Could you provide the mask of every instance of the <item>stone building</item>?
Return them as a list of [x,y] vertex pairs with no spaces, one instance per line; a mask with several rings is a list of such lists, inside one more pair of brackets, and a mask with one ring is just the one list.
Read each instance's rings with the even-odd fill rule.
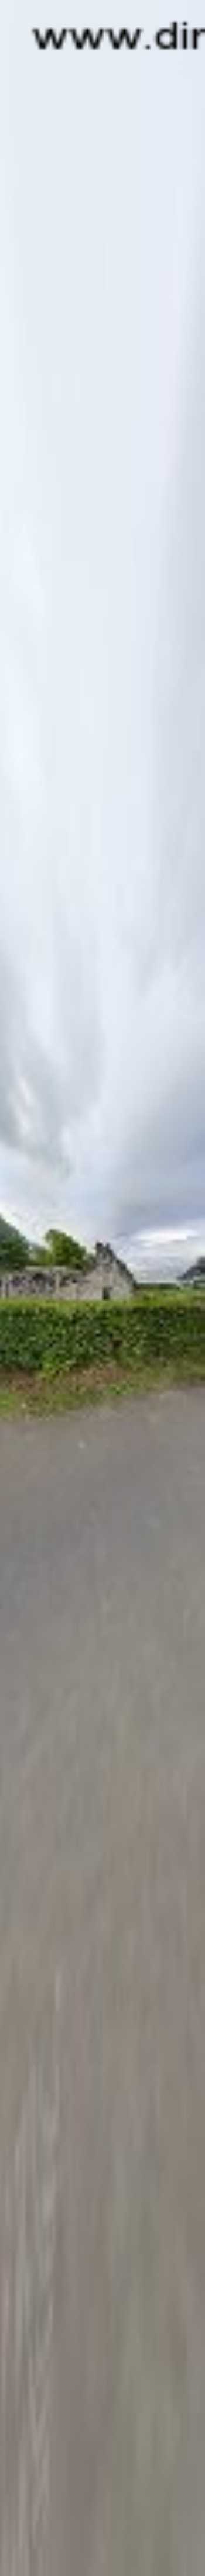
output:
[[72,1273],[66,1268],[58,1268],[53,1265],[47,1266],[34,1265],[33,1260],[21,1273],[16,1270],[13,1274],[0,1272],[0,1295],[4,1297],[16,1297],[60,1298],[72,1301],[92,1300],[115,1297],[127,1297],[135,1293],[137,1284],[133,1275],[125,1263],[117,1255],[109,1244],[104,1245],[97,1241],[94,1258],[83,1272],[76,1268]]

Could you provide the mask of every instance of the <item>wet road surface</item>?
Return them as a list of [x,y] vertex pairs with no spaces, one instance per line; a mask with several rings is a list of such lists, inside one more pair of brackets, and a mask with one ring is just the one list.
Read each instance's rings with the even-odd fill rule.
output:
[[205,2544],[205,1395],[199,1389],[161,1395],[61,1420],[0,1424],[0,2576],[119,2576],[185,2576],[204,2576]]

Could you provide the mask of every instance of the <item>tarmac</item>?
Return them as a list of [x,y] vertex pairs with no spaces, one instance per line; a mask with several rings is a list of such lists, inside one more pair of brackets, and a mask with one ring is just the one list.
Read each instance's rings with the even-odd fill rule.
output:
[[120,2576],[199,2576],[204,2576],[205,2542],[205,1390],[159,1393],[51,1420],[0,1423],[0,2576]]

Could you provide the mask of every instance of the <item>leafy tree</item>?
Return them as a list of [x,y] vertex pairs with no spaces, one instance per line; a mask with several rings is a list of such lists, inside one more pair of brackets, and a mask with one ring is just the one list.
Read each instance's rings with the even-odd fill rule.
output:
[[53,1228],[46,1235],[47,1258],[58,1267],[66,1267],[72,1272],[78,1269],[82,1272],[86,1269],[90,1258],[85,1249],[75,1238],[63,1231]]
[[20,1271],[24,1269],[28,1263],[29,1253],[28,1244],[25,1237],[15,1228],[11,1225],[0,1215],[0,1268],[4,1271],[8,1270],[12,1273],[16,1269]]

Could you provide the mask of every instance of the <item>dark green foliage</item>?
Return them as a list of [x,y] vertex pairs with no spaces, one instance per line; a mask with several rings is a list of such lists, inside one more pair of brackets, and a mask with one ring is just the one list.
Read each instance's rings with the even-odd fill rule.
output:
[[67,1268],[74,1273],[78,1270],[82,1273],[92,1266],[92,1256],[75,1238],[63,1231],[53,1228],[46,1234],[45,1242],[42,1246],[35,1243],[32,1247],[15,1227],[9,1225],[5,1219],[0,1215],[0,1269],[10,1271],[21,1270],[32,1262],[35,1268],[40,1264],[41,1267],[54,1265]]
[[195,1291],[163,1291],[144,1289],[128,1300],[67,1303],[34,1299],[0,1299],[0,1370],[51,1373],[66,1367],[70,1372],[94,1367],[103,1368],[107,1361],[117,1363],[124,1374],[131,1369],[137,1374],[147,1369],[160,1371],[167,1366],[177,1375],[195,1372],[205,1374],[205,1298]]
[[84,1271],[90,1263],[91,1256],[87,1254],[84,1247],[74,1238],[62,1230],[52,1229],[46,1235],[46,1257],[48,1262],[52,1263],[58,1267],[66,1267],[72,1272],[76,1270]]
[[0,1217],[0,1269],[4,1271],[8,1270],[12,1273],[16,1268],[20,1271],[28,1264],[28,1245],[25,1239],[16,1228],[11,1227],[1,1215]]

